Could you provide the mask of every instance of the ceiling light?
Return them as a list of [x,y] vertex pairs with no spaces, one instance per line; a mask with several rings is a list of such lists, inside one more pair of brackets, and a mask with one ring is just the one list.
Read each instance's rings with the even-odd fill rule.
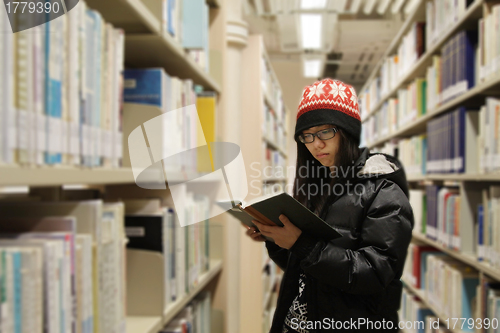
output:
[[301,3],[300,8],[303,9],[321,9],[326,8],[327,0],[301,0]]
[[304,60],[303,63],[303,73],[304,77],[309,78],[317,78],[320,76],[321,64],[321,60],[317,59],[313,59],[311,60]]
[[317,49],[321,48],[322,38],[322,14],[300,14],[301,34],[302,49]]

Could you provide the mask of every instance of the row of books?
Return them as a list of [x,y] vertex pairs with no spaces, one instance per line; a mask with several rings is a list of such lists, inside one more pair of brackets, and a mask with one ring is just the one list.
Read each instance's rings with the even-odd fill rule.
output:
[[[483,174],[495,172],[500,168],[500,141],[498,140],[497,125],[500,120],[500,100],[492,97],[486,97],[486,103],[478,110],[468,110],[462,107],[434,118],[428,121],[426,134],[414,136],[407,139],[402,139],[388,143],[386,149],[398,146],[401,160],[407,169],[409,175],[418,175],[434,173],[450,173]],[[375,130],[379,127],[368,127],[364,135],[369,135],[371,130]],[[385,113],[372,117],[376,119]],[[370,119],[367,124],[372,124]]]
[[[427,264],[425,294],[429,303],[440,311],[446,318],[464,318],[468,319],[474,317],[474,306],[473,301],[476,296],[477,288],[479,281],[479,275],[477,271],[463,263],[454,259],[438,254],[433,254],[426,257]],[[466,326],[462,328],[465,331],[474,332],[474,327]]]
[[[124,33],[104,21],[98,12],[88,9],[84,1],[80,1],[70,12],[46,23],[18,33],[2,33],[0,44],[3,50],[0,63],[0,90],[2,94],[0,150],[0,163],[42,164],[80,164],[88,166],[119,166],[122,152],[121,143],[122,72],[124,61]],[[10,31],[9,21],[3,10],[0,14],[0,30]],[[27,17],[12,18],[20,28],[32,25]]]
[[476,237],[477,247],[477,257],[479,261],[483,261],[489,263],[494,267],[500,267],[500,187],[495,185],[490,185],[489,187],[482,190],[481,204],[478,205],[477,210],[477,233]]
[[[401,325],[406,333],[428,333],[433,327],[439,329],[440,325],[432,323],[437,323],[437,319],[432,311],[416,296],[405,288],[404,287],[401,297],[401,303],[399,313],[400,321],[404,322]],[[444,330],[442,332],[449,332]],[[444,326],[440,328],[444,329]]]
[[478,36],[477,31],[472,31],[462,30],[453,36],[450,40],[445,43],[441,49],[441,57],[433,57],[433,70],[428,75],[429,86],[434,89],[429,89],[429,94],[434,103],[438,97],[440,105],[456,97],[474,87],[476,83],[476,49]]
[[[422,291],[428,303],[447,318],[465,318],[467,320],[476,316],[474,312],[477,292],[477,288],[479,284],[479,275],[477,271],[465,264],[457,260],[447,256],[441,252],[428,246],[416,244],[411,244],[408,250],[407,260],[405,265],[404,278],[406,282],[411,284],[413,287]],[[474,327],[463,327],[462,330],[471,332],[474,331]]]
[[[478,60],[476,58],[477,32],[462,30],[453,36],[441,49],[441,56],[436,55],[432,57],[432,64],[426,69],[426,78],[416,78],[408,87],[398,90],[398,97],[396,102],[398,106],[398,113],[394,121],[397,128],[409,123],[419,117],[426,114],[428,110],[433,110],[440,105],[473,88],[478,81],[476,67]],[[382,97],[399,83],[401,68],[401,54],[394,58],[387,58],[381,69],[380,76],[370,84],[369,89],[362,94],[362,113],[365,117],[377,103],[378,99]],[[413,61],[408,64],[408,70],[414,65]]]
[[473,0],[461,0],[457,1],[447,0],[434,0],[426,2],[426,34],[427,38],[426,41],[427,49],[429,49],[439,41],[449,28],[458,22],[465,14],[468,8],[473,2]]
[[169,323],[159,332],[161,333],[211,333],[211,296],[210,292],[206,291],[199,294]]
[[[279,112],[277,112],[269,107],[264,102],[263,112],[264,110],[264,116],[262,126],[262,135],[282,149],[285,150],[284,147],[286,147],[286,136],[285,125],[283,121],[278,116]],[[284,119],[284,117],[282,114],[281,118]]]
[[186,197],[184,218],[188,219],[192,218],[202,222],[189,225],[179,222],[173,209],[162,205],[160,199],[142,199],[125,201],[127,212],[125,218],[125,231],[129,241],[127,245],[128,249],[137,249],[157,252],[163,255],[165,284],[164,305],[168,305],[183,297],[198,284],[199,276],[209,269],[209,227],[208,223],[209,207],[208,197],[194,196],[190,192]]
[[263,179],[273,178],[274,179],[278,178],[280,179],[286,177],[287,170],[287,166],[285,157],[278,151],[270,149],[271,148],[264,147],[265,157],[264,162],[262,167]]
[[497,280],[493,280],[483,274],[480,277],[479,285],[477,289],[477,305],[476,318],[484,318],[483,332],[488,333],[496,333],[500,328],[500,284]]
[[100,200],[89,201],[62,202],[4,201],[0,202],[0,210],[2,215],[0,248],[2,262],[6,264],[2,270],[2,317],[1,324],[3,332],[105,332],[124,332],[126,315],[125,238],[123,225],[124,203],[104,203]]
[[439,318],[424,304],[420,298],[407,289],[403,289],[402,296],[401,305],[399,313],[401,322],[400,323],[401,327],[404,328],[404,332],[411,333],[448,333],[453,332],[447,328],[455,326],[455,332],[457,328],[462,326],[463,320],[459,321],[456,325],[455,320],[451,320],[451,326],[449,319],[448,322],[444,321]]
[[500,33],[499,29],[500,11],[500,4],[493,2],[485,2],[483,5],[483,17],[479,19],[478,26],[478,81],[484,81],[490,78],[491,76],[496,74],[500,68],[500,61],[499,63],[500,55],[499,42],[497,37]]
[[[169,159],[166,166],[169,170],[176,171],[186,170],[195,172],[212,171],[206,170],[206,164],[199,160],[198,151],[192,148],[206,145],[206,143],[215,141],[215,120],[216,110],[215,93],[201,92],[199,96],[195,92],[195,87],[192,80],[182,80],[170,76],[161,68],[125,70],[125,78],[124,101],[128,103],[133,103],[156,106],[161,110],[162,114],[154,128],[159,129],[161,133],[148,133],[152,138],[154,134],[162,138],[157,142],[150,142],[150,145],[155,145],[162,156],[168,157],[183,152],[182,158],[175,158]],[[196,106],[197,115],[190,108]]]
[[[492,185],[477,192],[469,192],[465,197],[457,188],[449,187],[442,187],[435,185],[428,185],[425,190],[414,189],[410,191],[410,201],[415,215],[415,231],[426,236],[431,239],[436,241],[444,247],[459,251],[473,252],[478,260],[489,263],[493,267],[500,267],[500,231],[498,219],[500,215],[500,187]],[[464,208],[474,204],[472,218],[472,222],[464,218],[465,214]],[[473,233],[465,237],[464,233]],[[467,199],[469,203],[462,202]]]
[[262,90],[266,93],[269,98],[271,103],[276,109],[275,111],[279,120],[282,121],[284,114],[284,104],[281,90],[280,89],[278,81],[277,82],[271,66],[263,55],[261,58],[261,82]]

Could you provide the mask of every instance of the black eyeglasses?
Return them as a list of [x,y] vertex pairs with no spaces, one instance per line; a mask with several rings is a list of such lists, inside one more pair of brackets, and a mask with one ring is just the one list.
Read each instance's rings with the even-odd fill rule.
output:
[[338,132],[338,129],[336,127],[330,128],[319,131],[315,133],[300,134],[298,137],[301,143],[310,143],[314,142],[316,135],[319,139],[324,140],[326,140],[334,138],[336,133]]

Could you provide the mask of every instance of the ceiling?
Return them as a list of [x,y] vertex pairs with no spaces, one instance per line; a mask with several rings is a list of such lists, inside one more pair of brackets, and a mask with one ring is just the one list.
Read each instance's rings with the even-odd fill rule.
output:
[[[245,7],[245,20],[249,23],[250,33],[263,35],[267,52],[272,62],[279,61],[296,62],[297,66],[302,67],[303,58],[309,55],[320,55],[323,59],[320,77],[330,77],[344,81],[352,85],[359,91],[401,26],[404,16],[418,0],[326,0],[326,8],[321,10],[301,9],[300,0],[246,0]],[[323,39],[321,48],[314,50],[302,50],[299,13],[321,13],[323,20]],[[387,8],[383,14],[377,12],[382,3],[386,3]],[[358,7],[354,13],[352,6]],[[306,0],[312,3],[319,0]]]

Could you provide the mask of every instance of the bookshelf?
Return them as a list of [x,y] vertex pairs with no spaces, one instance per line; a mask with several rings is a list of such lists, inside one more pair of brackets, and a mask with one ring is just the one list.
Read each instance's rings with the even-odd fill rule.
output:
[[148,8],[144,2],[140,0],[109,0],[107,1],[91,0],[86,1],[90,8],[94,9],[101,13],[101,14],[106,21],[114,25],[115,27],[124,29],[126,33],[160,33],[161,29],[161,24],[154,14]]
[[[432,305],[432,303],[428,301],[428,300],[424,293],[420,290],[415,288],[409,283],[403,279],[404,286],[420,299],[424,304],[426,306],[433,311],[435,315],[439,318],[442,323],[446,323],[446,321],[448,317],[440,313],[436,307]],[[449,332],[456,333],[463,333],[465,332],[459,329],[452,329],[451,326]]]
[[[262,35],[249,35],[248,44],[242,55],[242,63],[246,63],[242,70],[242,77],[246,84],[242,92],[243,118],[242,137],[244,137],[241,148],[249,175],[248,184],[249,191],[248,200],[264,195],[272,189],[283,188],[286,183],[285,170],[279,175],[276,167],[282,166],[286,169],[286,147],[288,128],[288,116],[281,98],[281,88],[265,51]],[[275,292],[277,280],[276,265],[268,258],[266,249],[263,243],[254,242],[246,236],[242,241],[241,262],[245,263],[244,271],[241,275],[242,281],[241,298],[247,300],[240,308],[245,317],[241,319],[240,333],[252,333],[261,328],[265,330],[268,319],[264,317],[264,313],[271,315],[270,307],[275,306],[271,301]],[[276,164],[268,159],[269,155],[280,160],[281,164]],[[258,165],[249,162],[258,161]],[[245,288],[250,284],[253,288]]]
[[[424,99],[425,111],[409,121],[397,118],[412,111],[398,105],[401,91],[420,78],[429,80],[429,70],[434,69],[436,56],[446,57],[444,47],[454,39],[460,31],[467,30],[477,31],[481,29],[481,21],[485,19],[496,3],[479,0],[474,0],[453,20],[448,20],[446,27],[443,23],[441,32],[433,34],[435,38],[427,44],[424,51],[399,79],[394,80],[391,72],[383,78],[383,67],[387,59],[396,55],[404,37],[417,22],[427,21],[430,14],[428,5],[435,1],[420,1],[413,13],[409,15],[365,84],[360,94],[360,100],[364,101],[362,116],[363,125],[371,129],[365,133],[365,145],[373,151],[382,151],[393,154],[392,148],[410,147],[414,141],[408,140],[409,145],[398,146],[398,139],[413,138],[426,133],[428,124],[438,117],[463,106],[470,110],[477,110],[486,103],[487,96],[498,96],[500,81],[497,61],[482,66],[481,60],[476,59],[474,85],[450,97],[441,89],[444,85],[438,87],[437,104],[428,107]],[[500,281],[500,269],[495,264],[494,259],[478,260],[478,239],[479,221],[477,204],[486,205],[485,192],[489,194],[500,180],[500,174],[491,166],[492,171],[480,174],[479,162],[477,171],[465,173],[438,173],[418,174],[408,174],[408,181],[412,190],[421,191],[422,186],[436,185],[455,189],[459,217],[451,223],[460,223],[459,238],[466,241],[467,250],[463,252],[453,249],[456,245],[445,246],[442,242],[452,242],[451,237],[458,235],[449,230],[441,231],[448,234],[444,236],[445,240],[434,240],[414,230],[412,242],[432,247],[478,272],[479,278],[478,292],[484,292],[483,278],[489,281]],[[406,280],[405,287],[420,298],[424,304],[442,321],[448,319],[443,316],[443,309],[437,308],[428,302],[423,291],[416,289]],[[473,313],[472,318],[484,318],[486,300],[476,301],[477,312]],[[421,210],[422,221],[428,221],[425,217],[430,201],[427,199],[425,210],[420,204],[413,208]],[[495,228],[490,240],[496,249],[498,240]],[[385,78],[389,76],[389,88],[383,93]],[[458,90],[452,78],[447,78],[452,89]],[[474,52],[476,57],[482,53],[478,43]],[[396,111],[390,110],[390,103],[396,99]],[[428,166],[427,155],[422,155],[420,161]],[[498,211],[488,213],[494,222]],[[492,31],[490,38],[497,37],[498,31]],[[408,170],[413,170],[414,165],[409,165]],[[424,87],[426,96],[430,90]],[[458,7],[449,7],[450,12]],[[441,201],[436,201],[436,205],[442,205]],[[458,329],[451,332],[463,332]],[[405,110],[400,114],[400,108]],[[440,196],[435,200],[442,200]],[[411,154],[406,151],[402,154]],[[464,246],[463,241],[459,248]],[[450,240],[445,239],[450,235]],[[438,80],[446,80],[442,77]]]
[[[161,13],[154,12],[148,5],[152,1],[130,0],[90,0],[85,1],[89,9],[97,10],[106,23],[111,23],[114,27],[123,29],[125,33],[125,63],[127,67],[141,68],[152,67],[163,67],[169,75],[191,80],[205,89],[219,94],[223,91],[220,85],[208,72],[202,70],[187,54],[181,45],[168,34],[162,31],[162,22],[157,18]],[[65,185],[99,185],[99,189],[105,192],[111,187],[119,185],[134,187],[134,180],[132,169],[128,167],[79,167],[67,165],[34,165],[0,164],[0,188],[21,186],[30,188],[30,191],[37,191],[38,187],[58,191]],[[199,276],[196,286],[181,298],[168,305],[162,314],[127,315],[125,319],[126,333],[155,333],[159,331],[178,314],[198,295],[209,287],[217,293],[221,293],[222,287],[214,288],[223,269],[222,255],[224,247],[222,236],[210,234],[211,254],[210,269]],[[197,180],[200,176],[207,175],[193,172],[179,172],[167,181],[174,183],[182,183],[188,180],[212,182],[216,180],[208,177]],[[219,0],[210,0],[209,4],[218,10],[223,9]],[[2,200],[10,194],[2,192]],[[160,55],[157,57],[144,57],[152,54]],[[128,302],[133,303],[135,299],[129,298]],[[220,327],[223,323],[214,323]],[[226,319],[219,317],[220,322]]]

